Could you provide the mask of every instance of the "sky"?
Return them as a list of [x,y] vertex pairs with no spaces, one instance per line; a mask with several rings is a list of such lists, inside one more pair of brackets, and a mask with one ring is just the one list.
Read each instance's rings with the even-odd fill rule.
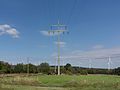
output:
[[[108,60],[108,59],[101,60],[93,59],[94,58],[109,56],[113,55],[114,54],[120,54],[120,1],[118,0],[0,0],[0,52],[0,56],[1,60],[6,60],[11,63],[17,63],[21,61],[17,59],[13,59],[11,58],[26,57],[30,57],[34,58],[31,62],[35,63],[47,61],[51,64],[55,64],[55,61],[50,59],[54,59],[52,58],[57,55],[57,46],[56,48],[57,35],[49,35],[45,33],[49,30],[50,30],[50,26],[58,23],[58,19],[61,25],[62,24],[67,25],[67,28],[69,32],[69,34],[65,33],[60,35],[61,43],[61,57],[65,58],[60,62],[65,64],[69,62],[73,65],[75,65],[87,67],[89,66],[89,60],[85,60],[80,58],[83,57],[88,58],[93,60],[92,66],[94,67],[107,68]],[[112,61],[112,68],[120,66],[118,57],[117,59],[111,59]],[[39,58],[40,59],[35,59],[35,58]]]

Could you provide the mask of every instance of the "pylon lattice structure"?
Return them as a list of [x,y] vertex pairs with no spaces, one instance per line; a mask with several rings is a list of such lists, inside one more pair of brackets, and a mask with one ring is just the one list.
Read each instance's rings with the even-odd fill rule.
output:
[[67,30],[67,26],[65,25],[60,24],[58,20],[58,24],[54,25],[51,25],[51,30],[48,31],[49,35],[52,34],[53,35],[57,35],[57,45],[58,51],[57,49],[58,55],[57,54],[58,61],[57,59],[58,65],[58,75],[60,75],[60,36],[63,32],[63,35],[66,31],[68,34]]

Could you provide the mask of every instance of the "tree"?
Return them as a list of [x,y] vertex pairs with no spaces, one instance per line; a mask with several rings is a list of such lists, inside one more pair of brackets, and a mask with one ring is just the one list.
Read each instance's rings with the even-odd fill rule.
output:
[[37,67],[35,65],[31,64],[29,64],[29,72],[32,73],[36,73],[37,71]]
[[11,71],[11,65],[3,61],[0,61],[0,73],[10,73]]
[[38,66],[39,68],[39,70],[41,73],[48,74],[50,70],[50,68],[49,64],[45,62],[46,63],[42,63]]
[[114,70],[114,71],[116,75],[120,75],[120,67],[119,67]]
[[65,66],[65,69],[69,71],[72,71],[72,67],[71,64],[67,63]]
[[67,63],[65,66],[65,72],[68,74],[72,74],[72,69],[73,71],[71,64]]
[[14,70],[15,73],[23,73],[24,72],[23,68],[23,64],[22,63],[18,63],[20,64],[15,65]]

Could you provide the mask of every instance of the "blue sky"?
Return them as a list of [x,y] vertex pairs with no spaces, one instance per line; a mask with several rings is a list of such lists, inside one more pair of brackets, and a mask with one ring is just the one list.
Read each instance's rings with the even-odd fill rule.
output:
[[[102,49],[105,54],[113,54],[120,53],[120,1],[118,0],[0,0],[0,30],[1,28],[0,33],[0,43],[0,56],[3,57],[9,57],[7,56],[14,57],[19,57],[17,56],[26,57],[28,56],[33,57],[39,57],[41,60],[45,58],[50,58],[50,57],[55,55],[57,49],[55,44],[53,43],[56,41],[56,37],[48,36],[43,35],[40,31],[48,30],[50,29],[50,25],[55,24],[56,24],[59,18],[60,23],[68,26],[69,34],[61,35],[61,41],[64,42],[64,47],[61,47],[61,55],[65,56],[66,55],[67,56],[72,55],[70,56],[80,55],[84,53],[88,55],[88,57],[92,53],[97,52],[99,55]],[[9,28],[9,32],[4,28],[6,30],[3,30],[3,26]],[[18,62],[17,60],[13,60],[12,62]],[[84,62],[84,67],[86,64],[86,62]],[[105,67],[104,65],[102,66],[101,64],[101,67]],[[113,52],[114,53],[109,53],[109,52]],[[97,67],[97,63],[95,66]]]

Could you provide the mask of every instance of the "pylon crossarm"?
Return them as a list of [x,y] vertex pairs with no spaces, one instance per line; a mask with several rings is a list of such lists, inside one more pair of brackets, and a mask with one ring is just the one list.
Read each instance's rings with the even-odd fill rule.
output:
[[51,32],[66,32],[68,30],[49,30],[48,32],[50,33]]

